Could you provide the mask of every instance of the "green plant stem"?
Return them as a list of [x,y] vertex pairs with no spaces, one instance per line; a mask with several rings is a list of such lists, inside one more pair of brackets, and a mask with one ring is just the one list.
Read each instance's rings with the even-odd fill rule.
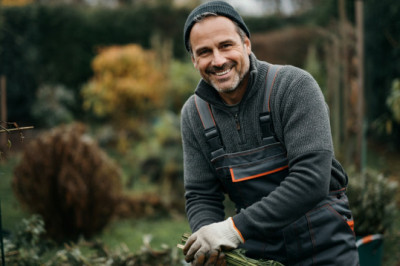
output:
[[[228,251],[224,251],[227,265],[232,266],[284,266],[280,263],[275,261],[269,260],[257,260],[249,258],[244,255],[244,250],[240,249],[233,249],[235,250]],[[182,235],[182,239],[181,239],[183,244],[186,243],[187,239],[189,238],[190,234],[186,233]],[[182,249],[184,245],[178,244],[177,247]]]

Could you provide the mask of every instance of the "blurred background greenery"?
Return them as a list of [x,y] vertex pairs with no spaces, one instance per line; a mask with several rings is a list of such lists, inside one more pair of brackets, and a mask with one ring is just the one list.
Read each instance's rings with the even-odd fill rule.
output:
[[[193,92],[199,78],[183,46],[182,31],[184,22],[191,9],[202,1],[196,0],[1,0],[0,5],[0,32],[1,130],[34,125],[31,130],[0,133],[0,194],[3,234],[7,242],[8,261],[23,265],[41,264],[56,265],[62,261],[84,266],[95,259],[107,259],[117,265],[130,261],[143,264],[153,261],[166,265],[179,264],[183,257],[175,247],[183,233],[190,231],[185,216],[179,119],[181,106]],[[399,193],[396,184],[400,179],[400,78],[400,2],[396,0],[325,0],[255,0],[251,1],[231,1],[243,16],[250,30],[253,51],[259,59],[278,64],[290,64],[306,69],[316,78],[330,108],[332,132],[336,155],[348,170],[350,178],[349,194],[356,221],[364,231],[356,234],[381,233],[385,235],[384,265],[398,265],[400,261],[399,246],[400,240]],[[367,184],[375,184],[380,189],[370,189]]]

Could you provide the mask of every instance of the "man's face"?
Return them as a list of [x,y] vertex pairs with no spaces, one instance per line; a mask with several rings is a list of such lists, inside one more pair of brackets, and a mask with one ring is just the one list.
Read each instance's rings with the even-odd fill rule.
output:
[[246,37],[243,43],[237,31],[236,26],[230,19],[222,16],[210,16],[195,24],[191,30],[190,41],[193,53],[192,58],[192,62],[204,80],[215,88],[220,93],[232,92],[238,89],[245,89],[246,84],[242,81],[249,70],[249,56],[251,52],[250,40]]

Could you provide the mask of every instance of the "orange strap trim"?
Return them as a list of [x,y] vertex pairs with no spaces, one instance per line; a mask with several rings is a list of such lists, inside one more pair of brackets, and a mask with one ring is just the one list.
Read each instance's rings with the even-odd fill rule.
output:
[[230,218],[232,222],[234,228],[239,235],[243,242],[244,244],[245,240],[241,233],[236,226],[232,218]]
[[353,232],[354,230],[354,220],[350,220],[348,221],[347,222],[348,226],[350,227]]
[[362,243],[365,244],[373,241],[374,239],[373,240],[373,235],[369,235],[367,236],[362,239]]
[[274,173],[282,170],[288,168],[288,165],[281,167],[267,172],[261,173],[256,175],[250,176],[236,180],[234,174],[233,170],[231,167],[230,170],[232,180],[232,182],[239,182],[252,179],[258,178],[258,177]]

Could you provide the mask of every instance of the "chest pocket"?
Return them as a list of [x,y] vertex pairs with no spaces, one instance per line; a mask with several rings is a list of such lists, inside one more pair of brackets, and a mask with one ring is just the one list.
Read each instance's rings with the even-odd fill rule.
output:
[[274,143],[254,149],[238,153],[229,154],[225,154],[215,158],[211,161],[215,168],[219,178],[230,198],[236,205],[237,210],[247,207],[260,200],[276,189],[288,174],[288,165],[285,148],[279,143]]
[[254,149],[233,153],[226,153],[209,104],[205,101],[196,95],[195,98],[196,106],[204,127],[204,134],[211,149],[211,162],[215,169],[226,191],[238,210],[246,207],[258,201],[273,191],[288,174],[288,162],[284,145],[278,141],[274,133],[269,105],[269,100],[275,78],[278,72],[280,67],[276,65],[270,65],[266,78],[266,85],[263,109],[259,116],[260,127],[262,131],[263,145]]

